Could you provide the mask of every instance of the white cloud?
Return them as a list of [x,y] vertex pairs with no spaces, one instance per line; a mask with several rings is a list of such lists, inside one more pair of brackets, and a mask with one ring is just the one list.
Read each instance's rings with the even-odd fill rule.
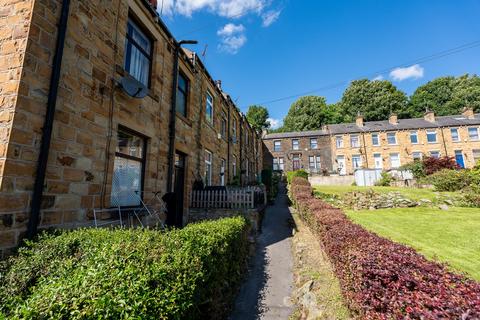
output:
[[267,121],[269,121],[271,130],[272,129],[276,129],[280,128],[283,124],[283,120],[281,119],[268,118]]
[[268,27],[276,21],[280,17],[281,11],[282,10],[271,10],[262,14],[262,23],[263,27]]
[[220,37],[220,41],[219,48],[222,51],[232,54],[236,54],[241,47],[247,42],[247,38],[244,34],[245,30],[244,26],[240,24],[236,25],[231,23],[227,23],[224,27],[217,31],[217,35],[221,36]]
[[418,79],[423,77],[424,75],[424,68],[417,64],[416,64],[409,67],[401,68],[397,68],[391,71],[390,73],[390,77],[394,80],[398,81],[402,81],[410,78],[414,79]]
[[171,15],[175,13],[190,17],[194,12],[206,9],[223,17],[232,18],[240,17],[252,12],[261,13],[266,5],[266,0],[163,0],[163,10],[162,7],[162,0],[159,0],[158,9],[167,15]]
[[380,81],[384,79],[385,78],[381,75],[379,75],[375,77],[371,80],[374,81]]

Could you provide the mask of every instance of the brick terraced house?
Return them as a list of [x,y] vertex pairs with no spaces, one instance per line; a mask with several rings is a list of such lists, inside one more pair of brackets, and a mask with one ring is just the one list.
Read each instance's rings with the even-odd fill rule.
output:
[[[236,178],[244,185],[255,181],[263,166],[261,153],[263,149],[261,137],[251,127],[227,94],[222,91],[220,82],[214,80],[194,53],[180,47],[181,43],[175,40],[156,12],[155,1],[135,0],[101,1],[85,0],[1,0],[0,5],[0,256],[16,246],[25,237],[45,228],[72,228],[92,224],[93,208],[137,207],[141,198],[157,192],[162,195],[170,191],[176,191],[181,224],[188,220],[188,196],[195,182],[202,181],[207,185],[226,185]],[[138,85],[138,91],[131,93],[131,84]],[[178,60],[178,78],[174,79]]]
[[355,123],[328,125],[321,130],[313,131],[269,134],[263,137],[267,151],[264,156],[265,166],[269,166],[274,170],[281,170],[288,171],[298,169],[303,169],[315,174],[326,172],[344,175],[351,175],[357,168],[372,168],[388,170],[427,156],[439,157],[444,156],[454,157],[458,165],[465,168],[472,168],[480,159],[480,114],[475,114],[471,108],[465,108],[464,112],[460,115],[436,117],[433,112],[426,112],[424,118],[412,119],[398,119],[396,115],[391,115],[387,121],[380,121],[364,122],[363,116],[358,116]]

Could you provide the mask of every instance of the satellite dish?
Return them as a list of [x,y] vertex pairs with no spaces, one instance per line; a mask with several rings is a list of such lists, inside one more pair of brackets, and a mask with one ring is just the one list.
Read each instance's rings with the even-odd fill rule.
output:
[[120,86],[125,93],[130,96],[134,98],[143,98],[147,96],[149,92],[148,88],[143,84],[131,76],[128,75],[120,79]]

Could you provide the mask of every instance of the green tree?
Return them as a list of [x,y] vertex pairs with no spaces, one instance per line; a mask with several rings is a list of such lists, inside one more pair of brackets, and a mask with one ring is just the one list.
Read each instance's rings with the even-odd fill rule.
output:
[[270,127],[270,123],[267,119],[269,118],[269,113],[267,109],[265,107],[257,105],[253,105],[249,107],[247,112],[246,117],[249,123],[252,127],[253,128],[258,131],[261,131]]
[[459,114],[466,106],[474,108],[476,112],[480,111],[480,78],[475,75],[471,76],[466,74],[457,78],[453,77],[441,77],[433,80],[417,88],[410,98],[408,106],[408,113],[413,117],[421,117],[427,108],[439,115],[448,115]]
[[300,98],[292,104],[287,115],[284,119],[284,125],[278,132],[304,131],[321,129],[320,128],[325,124],[337,123],[341,117],[336,105],[327,105],[324,97],[314,96],[306,96]]
[[407,102],[407,97],[404,92],[397,89],[390,81],[382,80],[377,80],[371,81],[367,79],[354,80],[345,91],[339,104],[339,108],[346,122],[353,122],[358,114],[361,113],[367,121],[386,120],[391,113],[396,113],[401,117],[409,117],[405,113]]

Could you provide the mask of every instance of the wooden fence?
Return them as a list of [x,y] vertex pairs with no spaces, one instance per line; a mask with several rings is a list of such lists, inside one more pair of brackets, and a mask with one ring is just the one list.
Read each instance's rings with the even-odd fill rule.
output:
[[247,187],[243,188],[229,188],[221,190],[196,190],[192,191],[190,199],[190,208],[196,208],[243,209],[252,209],[258,206],[266,203],[266,193],[264,187]]

